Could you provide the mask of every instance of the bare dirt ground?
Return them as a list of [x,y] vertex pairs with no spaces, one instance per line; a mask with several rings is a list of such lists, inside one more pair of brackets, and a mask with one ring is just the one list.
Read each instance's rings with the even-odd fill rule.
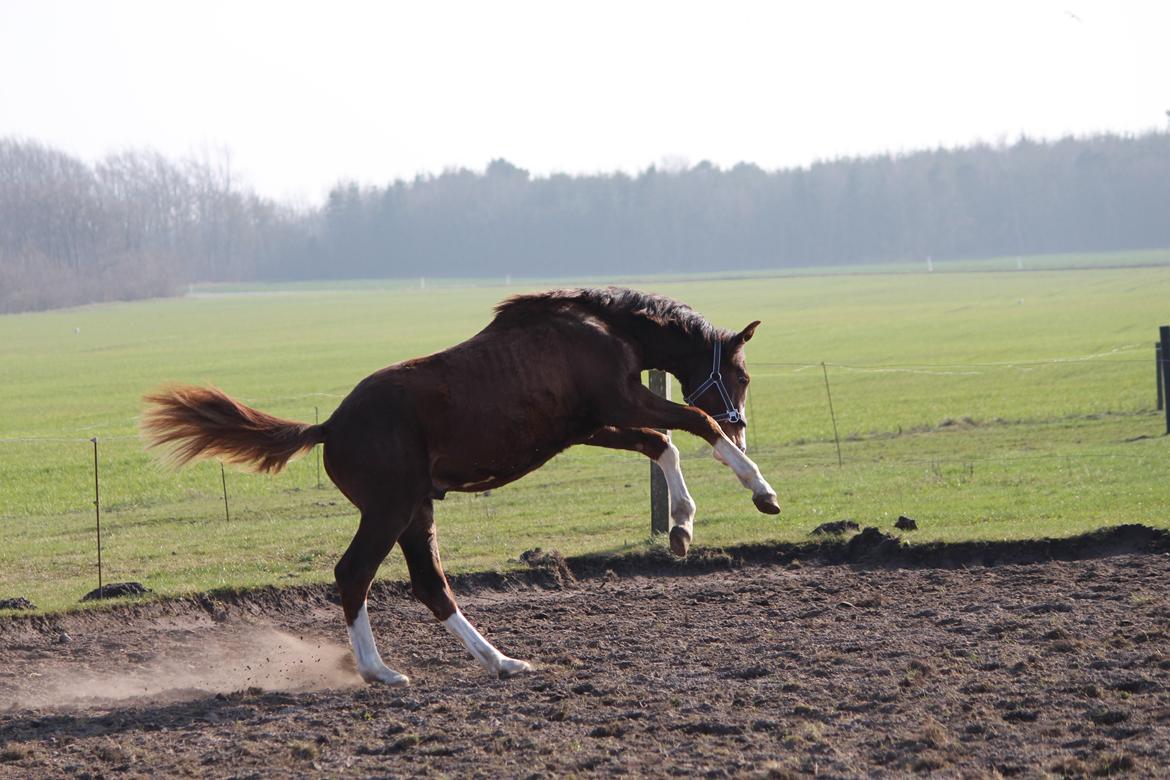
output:
[[466,578],[459,587],[465,612],[504,651],[537,663],[536,674],[508,681],[491,680],[398,584],[379,586],[371,601],[372,620],[387,662],[414,678],[406,690],[362,686],[352,669],[339,610],[324,587],[172,601],[59,617],[0,620],[0,776],[154,777],[615,775],[897,777],[915,773],[960,777],[1165,776],[1170,766],[1170,546],[1166,533],[1132,529],[1061,547],[972,545],[910,552],[878,534],[816,549],[768,548],[701,554],[681,566],[654,557],[577,563],[536,556],[533,576]]

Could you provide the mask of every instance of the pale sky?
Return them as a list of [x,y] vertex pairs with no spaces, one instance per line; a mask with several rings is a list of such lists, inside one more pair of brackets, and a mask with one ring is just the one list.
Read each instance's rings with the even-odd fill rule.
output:
[[313,204],[339,179],[375,184],[458,166],[481,170],[492,158],[503,157],[535,174],[641,170],[651,164],[710,161],[725,167],[746,160],[770,169],[839,156],[1006,139],[1165,128],[1170,101],[1170,3],[1102,0],[943,2],[560,2],[303,2],[247,0],[228,2],[0,0],[0,135],[33,138],[92,160],[126,147],[152,147],[175,159],[216,147],[230,149],[235,167],[258,192]]

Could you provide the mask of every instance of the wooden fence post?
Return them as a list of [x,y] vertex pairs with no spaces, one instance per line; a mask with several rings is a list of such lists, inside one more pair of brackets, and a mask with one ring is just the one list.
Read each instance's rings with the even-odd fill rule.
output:
[[[1163,393],[1170,393],[1170,325],[1162,325],[1160,329],[1161,359],[1161,378]],[[1165,397],[1163,405],[1166,415],[1166,433],[1170,436],[1170,402]]]
[[[650,467],[651,536],[658,534],[669,533],[670,504],[669,493],[665,477],[661,469],[656,463],[651,462]],[[655,394],[668,400],[670,399],[670,383],[665,372],[658,370],[649,370],[649,388]],[[670,437],[669,430],[659,430]]]
[[1163,410],[1164,400],[1163,361],[1163,352],[1162,345],[1160,342],[1155,344],[1156,350],[1156,410],[1160,411]]

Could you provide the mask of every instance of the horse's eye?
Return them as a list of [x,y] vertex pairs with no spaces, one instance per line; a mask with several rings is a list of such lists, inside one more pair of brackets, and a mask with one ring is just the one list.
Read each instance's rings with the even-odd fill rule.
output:
[[740,384],[745,385],[749,384],[750,378],[746,375],[742,375],[739,379]]

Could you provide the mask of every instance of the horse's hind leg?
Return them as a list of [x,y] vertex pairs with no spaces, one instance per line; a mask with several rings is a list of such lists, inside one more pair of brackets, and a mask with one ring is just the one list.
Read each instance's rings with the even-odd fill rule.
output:
[[388,667],[383,661],[376,646],[367,612],[367,594],[378,568],[410,519],[413,509],[410,502],[399,501],[388,503],[383,510],[363,510],[358,531],[335,568],[335,574],[358,671],[363,680],[397,686],[410,684],[408,677]]
[[417,599],[429,608],[450,632],[459,638],[472,656],[492,674],[504,678],[532,670],[530,663],[505,656],[477,631],[460,611],[442,570],[433,515],[433,503],[428,499],[417,509],[412,522],[398,540],[403,552],[410,574],[413,592]]

